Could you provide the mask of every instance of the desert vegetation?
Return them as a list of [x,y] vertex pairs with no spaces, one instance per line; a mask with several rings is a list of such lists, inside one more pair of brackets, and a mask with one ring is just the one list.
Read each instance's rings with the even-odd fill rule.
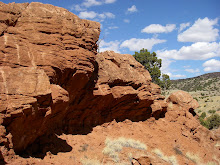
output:
[[153,82],[157,84],[162,88],[166,90],[170,87],[171,83],[169,76],[170,75],[165,74],[161,74],[161,69],[160,69],[162,66],[162,59],[159,59],[156,54],[155,52],[151,53],[146,49],[145,50],[144,48],[139,51],[141,52],[135,52],[135,54],[133,55],[135,59],[139,62],[144,66],[146,70],[148,70],[151,76]]
[[174,155],[170,156],[166,156],[162,151],[158,149],[154,149],[152,152],[154,153],[159,157],[165,161],[168,162],[173,165],[178,165],[178,163],[176,157]]
[[[219,95],[220,91],[220,72],[213,72],[215,73],[210,73],[206,74],[196,77],[184,79],[175,80],[171,80],[171,84],[170,89],[176,90],[174,89],[180,89],[189,92],[194,92],[198,91],[202,92],[203,91],[207,91],[209,95]],[[200,94],[203,96],[205,96],[205,93]]]
[[[121,138],[113,139],[107,138],[105,142],[105,146],[106,145],[103,151],[103,154],[111,158],[115,163],[119,163],[120,161],[119,154],[125,146],[126,147],[141,150],[147,150],[147,149],[146,145],[140,142],[141,141],[136,141],[132,139],[125,139],[127,138],[119,137]],[[130,162],[132,158],[131,155],[131,154],[128,154],[128,158]]]
[[220,115],[216,114],[212,114],[212,115],[206,118],[206,114],[204,111],[199,118],[201,124],[207,128],[211,130],[212,129],[218,128],[220,125]]
[[220,76],[220,72],[215,72],[217,73],[210,73],[206,74],[196,77],[192,78],[175,80],[171,80],[171,84],[169,90],[162,90],[162,94],[166,96],[167,96],[171,93],[177,90],[183,90],[188,92],[192,95],[194,99],[198,101],[200,107],[195,110],[195,111],[199,117],[199,120],[202,125],[209,129],[214,129],[219,127],[220,123]]
[[[138,155],[142,155],[142,157],[148,157],[152,158],[152,157],[156,158],[158,162],[165,162],[172,165],[179,165],[178,158],[185,160],[185,162],[191,162],[198,165],[217,165],[219,162],[218,158],[214,155],[212,161],[206,162],[204,162],[203,158],[198,154],[187,151],[183,152],[178,147],[174,147],[175,154],[171,155],[168,155],[165,153],[159,148],[155,148],[147,150],[148,148],[145,144],[139,141],[133,139],[129,139],[122,137],[118,137],[120,138],[106,138],[105,142],[105,146],[102,151],[103,156],[101,160],[96,158],[91,159],[86,156],[85,156],[81,159],[81,163],[84,165],[110,165],[114,164],[119,165],[133,165],[136,160],[137,160],[134,155],[137,155],[138,151],[142,154],[138,154]],[[125,150],[126,148],[130,150]]]

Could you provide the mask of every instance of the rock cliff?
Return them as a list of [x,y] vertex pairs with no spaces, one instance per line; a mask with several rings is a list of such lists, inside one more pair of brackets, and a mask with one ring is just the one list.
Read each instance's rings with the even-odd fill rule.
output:
[[[174,93],[166,100],[161,94],[160,87],[152,82],[148,71],[130,55],[123,55],[108,51],[97,54],[97,42],[99,38],[100,30],[100,24],[96,22],[81,19],[65,9],[35,2],[18,4],[16,3],[5,4],[0,1],[0,149],[0,159],[4,159],[10,160],[14,155],[19,154],[23,156],[24,152],[28,157],[37,152],[47,152],[44,143],[57,137],[53,135],[62,135],[63,133],[73,135],[79,134],[86,135],[92,131],[94,127],[107,123],[116,122],[125,122],[128,120],[135,122],[150,120],[145,123],[150,124],[152,120],[163,118],[166,119],[166,124],[170,122],[175,122],[188,127],[181,132],[185,136],[199,140],[206,135],[215,139],[208,130],[199,127],[199,122],[192,116],[195,115],[193,110],[198,107],[197,103],[189,94],[182,92]],[[72,148],[67,145],[63,151],[70,151]],[[57,148],[61,143],[56,140]],[[188,132],[194,131],[193,136]]]
[[0,106],[1,118],[0,122],[4,127],[1,136],[4,140],[4,144],[9,148],[13,148],[17,153],[23,150],[30,144],[34,142],[36,138],[57,127],[62,127],[63,122],[68,113],[74,110],[77,119],[78,112],[76,112],[74,107],[81,99],[82,95],[86,94],[88,89],[93,87],[93,80],[96,76],[95,70],[97,71],[98,64],[95,60],[96,51],[97,47],[96,43],[99,37],[100,29],[100,24],[95,22],[80,19],[75,15],[65,9],[39,3],[30,3],[18,4],[14,3],[8,4],[1,3],[0,4],[0,71]]
[[160,88],[151,82],[151,78],[148,72],[130,55],[122,55],[111,52],[100,53],[96,56],[97,47],[96,43],[99,37],[100,30],[99,23],[80,19],[75,15],[62,8],[36,3],[15,4],[17,3],[5,4],[1,3],[0,14],[1,21],[0,54],[0,83],[1,123],[4,128],[1,136],[4,140],[2,142],[7,148],[11,148],[18,153],[23,151],[27,146],[31,144],[39,137],[46,133],[50,133],[57,129],[61,129],[69,133],[82,133],[85,131],[90,131],[92,127],[113,120],[121,121],[128,119],[135,121],[145,120],[153,115],[157,118],[164,115],[166,104],[161,107],[153,105],[158,102],[163,102],[164,97],[160,95]]

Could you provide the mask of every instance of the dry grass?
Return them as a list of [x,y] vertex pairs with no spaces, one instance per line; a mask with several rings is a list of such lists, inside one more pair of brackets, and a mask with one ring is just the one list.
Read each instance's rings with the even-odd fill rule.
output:
[[215,156],[213,156],[213,159],[218,162],[219,165],[220,165],[220,161],[219,158],[218,158]]
[[100,161],[95,159],[92,159],[85,158],[81,159],[81,161],[82,165],[101,165]]
[[[147,149],[146,145],[142,143],[139,141],[134,140],[132,139],[128,139],[121,137],[120,138],[114,139],[107,138],[105,142],[106,147],[104,148],[103,153],[103,154],[107,155],[112,158],[113,161],[117,163],[119,163],[120,160],[119,157],[118,153],[124,148],[122,147],[127,147],[141,150],[145,150]],[[130,157],[129,155],[128,157]]]
[[178,164],[177,160],[175,156],[168,156],[164,155],[164,154],[161,150],[157,149],[154,149],[152,152],[154,153],[162,159],[167,162],[171,163],[173,165],[178,165]]
[[217,165],[217,163],[213,162],[209,162],[204,165]]
[[[206,163],[202,163],[202,161],[198,155],[193,153],[187,152],[185,156],[185,157],[193,162],[198,165],[217,165],[220,163],[218,159],[214,156],[213,158],[216,162],[211,161]],[[218,164],[216,163],[217,161],[218,163]]]
[[196,154],[188,152],[187,152],[185,156],[186,156],[186,158],[192,161],[197,164],[199,163],[200,165],[201,163],[200,157]]

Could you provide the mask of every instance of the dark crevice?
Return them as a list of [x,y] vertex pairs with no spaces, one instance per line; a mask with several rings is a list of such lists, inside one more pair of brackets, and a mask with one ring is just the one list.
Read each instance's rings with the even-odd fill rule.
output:
[[66,87],[68,82],[71,78],[73,75],[74,74],[76,73],[77,69],[65,68],[67,69],[61,70],[60,69],[56,67],[52,67],[55,72],[55,75],[52,77],[48,77],[50,78],[50,82],[51,84],[55,84],[60,86],[66,90]]
[[193,116],[196,116],[196,113],[195,113],[193,108],[190,108],[189,111]]
[[117,79],[112,82],[109,82],[108,84],[110,88],[112,88],[116,86],[131,86],[136,90],[140,87],[141,87],[142,84],[135,84],[131,82],[124,82],[123,80]]
[[74,50],[79,48],[71,47],[65,47],[65,50]]
[[37,45],[41,45],[48,46],[55,45],[57,44],[51,43],[32,43]]
[[50,35],[53,34],[61,34],[57,32],[52,32],[40,30],[39,32],[38,30],[38,32]]
[[69,152],[73,149],[72,148],[66,141],[61,139],[55,134],[48,134],[50,135],[45,135],[40,137],[35,140],[35,142],[28,146],[26,150],[21,152],[19,152],[15,153],[21,156],[21,157],[26,158],[32,157],[39,158],[43,159],[46,155],[48,151],[52,154],[55,155],[56,155],[60,152]]
[[5,165],[6,163],[0,150],[0,163],[1,165]]
[[[5,31],[4,29],[0,35],[0,37],[4,36]],[[3,52],[2,49],[1,51]]]
[[49,35],[53,33],[45,31],[44,31],[39,31],[40,33],[49,34]]
[[110,61],[112,61],[116,66],[120,67],[120,63],[119,63],[114,59],[110,59]]

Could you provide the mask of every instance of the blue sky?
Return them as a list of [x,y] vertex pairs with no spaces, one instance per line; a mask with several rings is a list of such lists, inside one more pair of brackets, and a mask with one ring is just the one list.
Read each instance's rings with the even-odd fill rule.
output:
[[[171,79],[187,78],[197,76],[206,73],[220,71],[220,37],[219,33],[220,27],[219,25],[220,21],[220,0],[64,0],[39,0],[39,2],[46,3],[65,8],[82,18],[97,21],[101,23],[100,47],[100,51],[113,50],[122,54],[129,54],[133,55],[135,51],[145,48],[152,52],[156,52],[158,57],[162,59],[162,72],[170,75]],[[33,2],[26,0],[17,0],[9,1],[3,0],[2,2],[6,3],[15,2],[19,3],[26,2]]]

